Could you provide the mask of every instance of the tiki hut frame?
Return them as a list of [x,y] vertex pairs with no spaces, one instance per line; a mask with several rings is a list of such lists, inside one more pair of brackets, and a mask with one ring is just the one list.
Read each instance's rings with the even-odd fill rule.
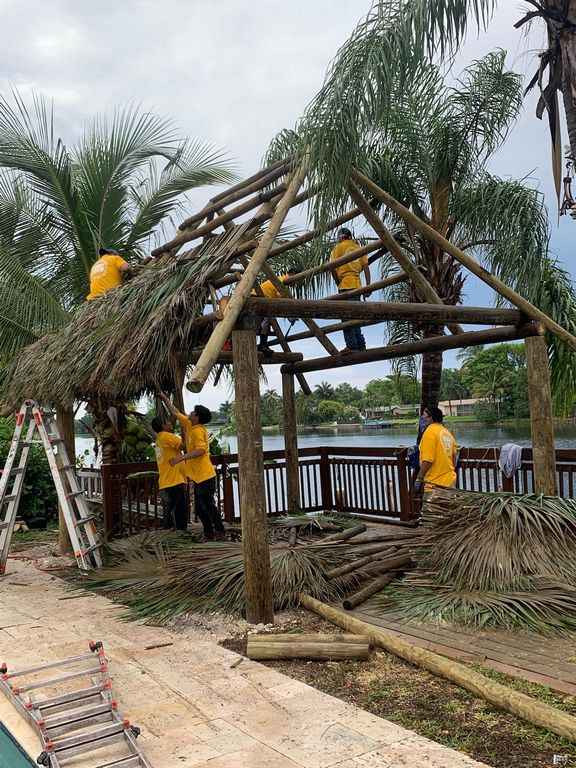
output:
[[[182,223],[175,237],[151,253],[155,260],[136,280],[155,282],[175,264],[185,271],[177,296],[166,311],[175,313],[184,329],[170,350],[164,350],[160,365],[172,369],[181,390],[185,370],[193,364],[187,387],[199,393],[215,367],[233,363],[236,396],[241,514],[244,554],[247,615],[248,621],[269,623],[273,619],[260,420],[259,365],[280,364],[282,372],[288,503],[292,511],[300,504],[295,397],[295,377],[304,392],[309,393],[305,373],[418,354],[523,339],[526,343],[534,463],[535,491],[556,494],[553,418],[547,348],[543,334],[552,333],[576,350],[576,338],[449,241],[361,173],[353,168],[346,191],[356,207],[314,230],[279,244],[278,235],[290,209],[320,193],[316,187],[306,186],[307,160],[290,158],[276,162],[211,199],[205,207]],[[12,403],[25,396],[55,402],[71,397],[124,397],[162,386],[157,369],[151,370],[150,335],[120,341],[119,361],[115,360],[113,326],[107,344],[91,347],[94,357],[90,364],[100,375],[68,370],[69,387],[55,384],[44,371],[33,383],[36,348],[25,353],[12,372],[9,391]],[[445,305],[366,199],[367,194],[402,218],[413,230],[434,243],[503,297],[513,308],[489,308]],[[409,280],[422,303],[352,302],[338,300],[337,294],[321,300],[302,300],[291,296],[291,286],[366,254],[374,261],[385,255],[393,259],[399,268],[396,274],[355,291],[366,296],[382,288]],[[376,240],[334,262],[310,268],[281,282],[270,267],[269,260],[311,241],[362,215],[375,232]],[[450,333],[411,343],[391,345],[340,355],[329,336],[348,327],[400,319],[407,321],[428,320],[447,327]],[[99,300],[104,313],[111,316],[133,305],[130,283]],[[265,358],[257,351],[257,334],[262,318],[270,318],[280,352]],[[71,323],[67,347],[83,342],[81,323],[88,322],[92,345],[98,323],[92,306]],[[315,337],[324,349],[324,356],[307,360],[289,348],[292,341]],[[301,318],[308,330],[285,336],[277,318]],[[263,298],[256,282],[262,273],[276,286],[281,298]],[[136,374],[122,358],[122,348],[128,343],[141,361]],[[221,312],[216,302],[216,288],[233,286],[225,309]],[[462,324],[497,326],[478,331],[463,331]],[[190,280],[196,280],[193,306],[187,305]],[[320,328],[317,319],[332,319],[338,322]],[[232,352],[222,351],[227,339],[232,338]],[[162,333],[164,317],[153,317]],[[61,346],[64,330],[53,343]],[[212,311],[205,313],[205,305],[212,301]],[[192,250],[181,250],[191,242]],[[200,346],[199,352],[186,350]]]

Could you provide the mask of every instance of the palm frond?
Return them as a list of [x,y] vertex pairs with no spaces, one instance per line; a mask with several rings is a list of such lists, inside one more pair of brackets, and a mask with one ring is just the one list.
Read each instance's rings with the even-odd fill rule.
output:
[[376,602],[384,611],[390,607],[390,599],[406,615],[414,618],[507,626],[521,626],[539,631],[575,629],[576,585],[573,564],[576,541],[576,501],[538,495],[517,496],[505,493],[482,493],[445,489],[436,489],[424,506],[422,524],[408,545],[417,568],[405,577],[402,583],[385,592]]
[[[145,244],[162,223],[183,207],[184,203],[183,196],[191,190],[200,186],[228,183],[236,178],[224,153],[203,142],[193,141],[181,146],[177,153],[167,165],[159,171],[156,162],[152,161],[145,165],[141,180],[135,179],[129,189],[129,202],[135,213],[132,217],[126,241],[120,245],[123,252],[130,253],[137,245]],[[172,222],[175,230],[178,224]]]
[[393,95],[405,84],[411,81],[424,60],[432,61],[437,54],[443,59],[456,51],[463,40],[470,23],[482,28],[487,24],[496,5],[495,0],[377,0],[365,19],[359,23],[351,36],[338,52],[328,72],[323,86],[309,106],[298,130],[303,138],[302,143],[310,153],[312,179],[322,182],[325,193],[322,203],[328,216],[342,205],[342,194],[352,166],[360,163],[361,147],[374,125],[385,125]]

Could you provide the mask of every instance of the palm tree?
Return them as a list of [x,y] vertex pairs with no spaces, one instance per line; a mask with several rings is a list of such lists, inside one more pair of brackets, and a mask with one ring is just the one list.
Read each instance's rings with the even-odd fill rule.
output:
[[[358,163],[364,136],[374,123],[383,122],[392,102],[397,86],[411,83],[423,61],[449,61],[462,45],[469,27],[477,29],[486,28],[496,7],[507,2],[495,0],[373,0],[369,12],[339,51],[328,72],[323,86],[307,110],[302,126],[314,170],[330,188],[332,201],[341,201],[340,193],[351,166]],[[515,24],[518,28],[537,20],[545,22],[549,47],[540,54],[538,71],[528,88],[542,84],[548,68],[548,80],[538,107],[538,117],[547,110],[555,156],[554,169],[556,184],[559,191],[561,151],[558,94],[562,93],[572,156],[576,156],[576,0],[525,0],[526,14]]]
[[319,400],[330,400],[334,399],[335,393],[333,386],[327,382],[323,381],[315,386],[315,394]]
[[[222,154],[205,144],[180,140],[170,122],[133,108],[116,112],[111,121],[99,117],[87,128],[76,147],[70,149],[55,135],[53,115],[42,98],[34,98],[30,109],[16,93],[13,103],[0,96],[0,190],[0,363],[8,363],[23,346],[64,325],[89,292],[89,275],[100,245],[114,248],[135,265],[144,257],[154,237],[162,237],[161,229],[184,204],[186,192],[200,185],[227,182],[233,177]],[[67,407],[71,419],[71,404],[59,404]]]
[[[447,86],[437,67],[424,64],[413,88],[399,88],[389,112],[385,129],[372,131],[368,165],[372,178],[461,248],[471,251],[504,280],[524,295],[533,295],[547,249],[548,230],[546,213],[541,195],[521,181],[503,179],[486,170],[489,160],[505,139],[519,112],[522,101],[521,78],[504,68],[505,53],[500,51],[488,55],[469,67],[455,86]],[[444,301],[449,304],[461,304],[465,287],[465,279],[460,264],[425,239],[407,229],[400,219],[389,216],[391,228]],[[436,405],[439,399],[442,365],[442,353],[426,353],[422,361],[422,405]],[[436,336],[443,332],[442,326],[394,324],[391,331],[395,342],[409,336]],[[394,289],[394,297],[412,301],[421,300],[409,284]]]

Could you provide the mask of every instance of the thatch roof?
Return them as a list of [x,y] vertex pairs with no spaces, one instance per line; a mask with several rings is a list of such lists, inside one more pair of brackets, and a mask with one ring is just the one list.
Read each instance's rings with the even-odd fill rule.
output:
[[27,398],[55,404],[99,396],[112,399],[132,399],[163,386],[169,388],[174,384],[173,371],[176,361],[187,362],[186,355],[203,341],[206,327],[199,327],[193,323],[204,310],[210,282],[228,271],[227,264],[236,245],[245,235],[248,223],[208,240],[194,252],[175,257],[167,255],[143,267],[122,286],[80,307],[64,329],[47,335],[25,349],[8,371],[4,399],[9,406],[16,406]]

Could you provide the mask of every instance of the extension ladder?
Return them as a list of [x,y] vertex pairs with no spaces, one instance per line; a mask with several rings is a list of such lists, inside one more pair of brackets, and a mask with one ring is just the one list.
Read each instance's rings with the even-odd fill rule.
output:
[[[112,685],[108,672],[108,662],[101,642],[89,642],[89,653],[34,667],[11,672],[4,662],[0,667],[0,688],[17,709],[36,729],[40,737],[43,750],[35,762],[47,768],[73,768],[79,755],[79,765],[86,766],[86,758],[95,758],[100,750],[123,744],[122,754],[96,766],[96,768],[152,768],[135,740],[141,731],[120,715],[112,693]],[[67,669],[71,670],[56,677],[37,679],[39,675],[51,670]],[[51,689],[57,693],[37,698],[37,692],[42,689]]]
[[91,513],[82,489],[79,485],[74,464],[68,457],[64,442],[51,415],[43,412],[35,401],[26,401],[18,412],[12,441],[0,479],[0,576],[4,574],[13,532],[23,488],[30,447],[35,444],[42,445],[46,454],[76,560],[80,569],[86,571],[102,565],[101,544],[95,525],[96,516]]

